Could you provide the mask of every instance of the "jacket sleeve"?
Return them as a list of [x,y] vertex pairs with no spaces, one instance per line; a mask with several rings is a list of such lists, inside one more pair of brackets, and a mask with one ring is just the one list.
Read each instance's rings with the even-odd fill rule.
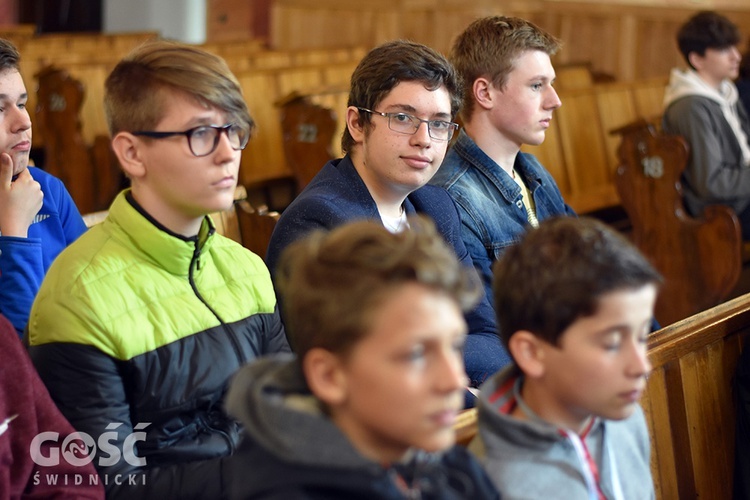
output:
[[696,191],[700,198],[708,202],[732,204],[733,200],[750,198],[750,169],[740,164],[740,158],[727,158],[727,141],[731,139],[721,135],[726,128],[723,116],[706,100],[684,98],[672,104],[665,115],[666,129],[685,138],[690,147],[689,161],[685,174],[692,189]]
[[[509,363],[511,359],[499,338],[495,313],[490,301],[490,296],[487,291],[487,281],[491,293],[491,263],[489,259],[480,262],[478,267],[464,241],[464,229],[460,216],[459,208],[446,192],[446,199],[451,202],[443,204],[443,211],[436,220],[439,229],[453,249],[460,262],[466,267],[477,270],[480,274],[479,278],[484,286],[484,292],[480,301],[473,309],[465,313],[465,317],[469,331],[464,350],[465,369],[473,387],[478,387],[490,375],[496,372]],[[484,272],[489,273],[489,277],[483,276]]]
[[33,301],[40,286],[45,273],[42,252],[42,241],[38,238],[26,238],[6,236],[0,236],[0,312],[11,322],[20,338],[26,326]]
[[[45,274],[42,245],[45,243],[39,238],[25,238],[0,236],[0,312],[10,320],[20,337],[22,337],[33,301],[38,291]],[[86,226],[70,195],[59,178],[49,177],[50,186],[44,194],[55,199],[45,202],[56,211],[61,223],[66,246],[71,243],[86,231]]]
[[275,277],[276,268],[284,249],[292,243],[315,230],[327,230],[347,222],[355,217],[351,212],[356,211],[356,207],[352,207],[348,210],[338,205],[335,201],[327,200],[322,197],[314,196],[303,196],[294,201],[282,214],[274,229],[266,255],[266,261],[273,280]]
[[69,193],[60,179],[54,179],[61,184],[57,191],[58,195],[57,205],[59,215],[67,245],[69,245],[87,230],[85,223],[78,209]]
[[284,327],[281,320],[278,303],[272,314],[265,314],[263,318],[263,331],[265,335],[265,342],[263,348],[263,355],[280,352],[292,352],[287,339]]
[[[66,499],[104,499],[104,489],[99,485],[96,472],[91,464],[73,465],[59,455],[57,460],[53,459],[61,444],[75,431],[57,409],[31,363],[23,346],[9,322],[0,315],[0,343],[3,347],[0,365],[0,419],[14,416],[5,431],[0,431],[0,457],[9,449],[12,461],[0,460],[0,496],[10,488],[15,493],[23,491],[23,498]],[[51,439],[38,439],[42,432],[54,433]],[[40,458],[50,459],[48,464]]]
[[167,498],[222,498],[226,496],[224,484],[222,458],[178,464],[166,467],[149,467],[143,458],[135,456],[133,448],[139,439],[136,433],[148,431],[142,428],[144,423],[131,422],[128,397],[121,373],[125,369],[124,365],[92,346],[57,342],[30,347],[29,352],[33,362],[58,407],[76,430],[92,437],[96,452],[94,463],[107,492],[107,499],[130,498],[163,500]]

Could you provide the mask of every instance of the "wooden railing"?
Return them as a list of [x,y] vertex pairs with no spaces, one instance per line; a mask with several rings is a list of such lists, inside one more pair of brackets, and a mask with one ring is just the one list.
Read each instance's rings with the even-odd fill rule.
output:
[[726,499],[732,497],[736,412],[733,388],[733,378],[744,339],[750,331],[750,295],[744,295],[667,327],[653,334],[649,340],[649,355],[653,368],[642,403],[649,425],[652,449],[652,470],[658,497],[666,500],[679,498]]

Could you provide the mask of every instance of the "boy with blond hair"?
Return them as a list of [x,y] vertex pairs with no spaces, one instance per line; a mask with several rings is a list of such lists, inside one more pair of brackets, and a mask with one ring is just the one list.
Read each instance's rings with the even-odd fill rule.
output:
[[268,357],[242,369],[233,382],[228,398],[229,411],[241,419],[246,431],[246,441],[232,460],[232,498],[383,499],[497,499],[497,493],[477,462],[462,447],[455,447],[454,421],[463,401],[463,389],[467,382],[462,353],[468,330],[462,312],[471,309],[483,292],[473,272],[462,265],[428,219],[411,218],[409,231],[391,233],[377,221],[359,221],[343,225],[327,233],[319,230],[291,244],[280,257],[276,281],[284,303],[287,331],[298,358]]

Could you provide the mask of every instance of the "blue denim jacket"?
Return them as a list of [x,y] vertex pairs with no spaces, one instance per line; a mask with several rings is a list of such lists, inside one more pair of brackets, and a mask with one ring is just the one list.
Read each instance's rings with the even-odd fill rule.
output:
[[[449,151],[431,183],[445,188],[458,206],[462,224],[462,239],[484,283],[487,296],[494,308],[492,288],[492,265],[502,254],[506,248],[516,243],[528,228],[527,214],[523,201],[521,189],[511,177],[476,145],[462,129],[456,142]],[[531,154],[519,153],[514,166],[531,192],[536,208],[536,214],[539,221],[558,215],[576,215],[574,211],[565,203],[558,187],[552,176]]]

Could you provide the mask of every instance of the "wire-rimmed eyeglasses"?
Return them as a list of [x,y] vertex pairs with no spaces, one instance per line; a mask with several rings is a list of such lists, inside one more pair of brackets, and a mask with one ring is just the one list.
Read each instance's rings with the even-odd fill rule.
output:
[[391,130],[400,133],[412,135],[416,133],[422,123],[426,123],[429,135],[433,140],[442,141],[449,141],[459,126],[457,123],[441,120],[425,120],[412,115],[401,112],[395,112],[387,113],[375,111],[366,108],[356,107],[360,111],[365,112],[385,117],[388,119],[388,125]]
[[132,132],[133,135],[159,139],[170,137],[177,135],[183,135],[187,137],[190,150],[193,155],[197,157],[207,156],[215,151],[218,145],[221,133],[224,132],[229,140],[230,146],[235,150],[241,150],[245,148],[249,140],[250,132],[248,128],[234,123],[230,123],[222,126],[214,125],[202,125],[183,131],[176,132],[166,131],[138,131]]

